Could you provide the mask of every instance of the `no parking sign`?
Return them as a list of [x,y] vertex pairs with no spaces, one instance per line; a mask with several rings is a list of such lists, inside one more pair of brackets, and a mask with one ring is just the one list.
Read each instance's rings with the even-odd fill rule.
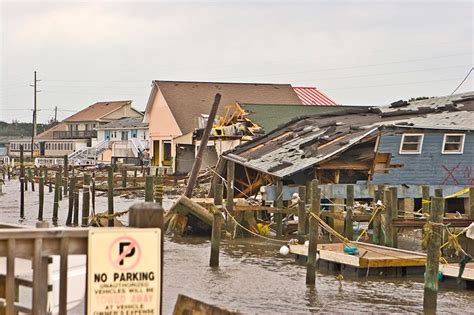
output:
[[162,253],[161,242],[161,229],[107,228],[89,230],[88,247],[88,297],[87,314],[95,315],[160,314],[160,305],[161,257]]

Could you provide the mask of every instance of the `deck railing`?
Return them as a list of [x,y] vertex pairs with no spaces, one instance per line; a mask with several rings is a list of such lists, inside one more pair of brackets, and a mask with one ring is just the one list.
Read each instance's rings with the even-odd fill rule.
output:
[[[59,256],[60,261],[59,276],[59,314],[67,314],[68,280],[68,259],[70,255],[88,255],[88,237],[90,228],[22,228],[17,225],[0,224],[0,257],[6,257],[6,275],[0,276],[0,314],[15,314],[19,312],[40,315],[47,314],[48,298],[47,292],[52,288],[48,283],[48,266],[51,256]],[[163,227],[163,212],[161,207],[153,203],[140,203],[130,207],[129,216],[130,227],[140,228]],[[32,261],[33,273],[32,281],[19,280],[15,276],[15,258],[27,259]],[[22,305],[18,300],[18,285],[32,287],[32,307]]]

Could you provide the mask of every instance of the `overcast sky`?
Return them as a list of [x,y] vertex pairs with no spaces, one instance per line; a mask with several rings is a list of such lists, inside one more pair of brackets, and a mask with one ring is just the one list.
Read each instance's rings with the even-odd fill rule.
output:
[[[59,107],[58,120],[97,101],[131,99],[137,109],[145,109],[152,79],[173,80],[290,83],[296,86],[316,86],[340,104],[379,105],[418,96],[436,96],[450,94],[462,80],[473,65],[473,1],[257,1],[187,1],[183,2],[135,1],[89,1],[85,2],[1,1],[0,120],[31,121],[33,71],[37,71],[40,80],[38,99],[39,121],[44,122],[53,116],[53,107]],[[473,90],[474,72],[458,92]]]

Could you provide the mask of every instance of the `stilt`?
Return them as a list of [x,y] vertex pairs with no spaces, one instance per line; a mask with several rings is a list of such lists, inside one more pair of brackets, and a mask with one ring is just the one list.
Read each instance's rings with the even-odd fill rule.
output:
[[[310,226],[309,233],[309,242],[307,264],[306,285],[315,285],[316,275],[316,261],[317,249],[318,235],[319,223],[314,217],[310,216],[309,221]],[[318,180],[314,179],[311,183],[311,215],[319,216],[320,212],[320,190],[318,187]]]

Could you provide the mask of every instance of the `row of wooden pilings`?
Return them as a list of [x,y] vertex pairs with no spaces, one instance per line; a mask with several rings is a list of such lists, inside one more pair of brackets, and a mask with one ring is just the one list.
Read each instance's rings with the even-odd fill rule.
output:
[[[427,252],[427,259],[424,280],[424,291],[423,306],[425,311],[432,312],[436,310],[438,286],[438,277],[443,227],[443,217],[445,209],[445,200],[442,196],[442,190],[436,190],[434,198],[429,196],[429,187],[425,185],[422,189],[424,201],[422,211],[429,215],[427,222],[432,227],[432,236],[428,239]],[[316,276],[317,248],[319,232],[319,222],[311,216],[320,217],[321,201],[321,190],[318,186],[318,180],[312,180],[308,191],[304,186],[299,188],[300,200],[298,207],[298,240],[300,245],[309,240],[307,263],[306,284],[310,286],[316,285]],[[373,232],[372,243],[381,244],[390,247],[397,247],[397,229],[391,224],[392,220],[398,216],[398,203],[397,188],[392,187],[388,189],[382,188],[375,191],[374,202],[381,200],[385,208],[383,213],[378,213],[373,220]],[[215,207],[213,215],[213,221],[211,241],[210,267],[219,267],[219,253],[223,216],[222,208],[226,207],[228,214],[233,212],[227,208],[231,202],[227,199],[226,205],[223,207],[223,185],[219,183],[214,186],[214,201]],[[352,241],[354,233],[353,229],[352,210],[354,203],[354,185],[347,185],[347,192],[346,207],[347,211],[345,221],[344,235],[348,241]],[[275,207],[283,207],[282,193],[283,187],[282,182],[277,182]],[[275,214],[277,235],[281,235],[281,217]],[[309,200],[310,205],[309,216],[306,210],[305,192],[310,193]],[[382,237],[382,215],[385,215],[385,238]],[[472,217],[472,209],[468,216]]]
[[[64,166],[58,166],[53,170],[54,176],[51,176],[47,167],[42,167],[28,168],[26,175],[22,146],[20,146],[20,172],[19,176],[20,188],[20,200],[19,211],[20,219],[25,219],[25,193],[28,189],[28,186],[31,182],[31,190],[35,192],[35,176],[38,180],[38,194],[39,196],[37,221],[43,221],[45,186],[47,185],[50,193],[52,193],[54,188],[54,195],[52,221],[54,225],[58,224],[59,203],[66,195],[68,198],[68,210],[65,224],[68,226],[89,226],[91,215],[95,214],[96,210],[96,170],[89,173],[86,171],[82,172],[81,176],[77,176],[76,168],[68,164],[68,157],[64,156]],[[163,177],[157,172],[157,176],[149,175],[151,169],[147,168],[142,170],[142,174],[145,178],[143,190],[145,191],[145,201],[162,203],[163,197]],[[115,175],[114,170],[117,165],[112,165],[107,168],[107,196],[108,200],[107,213],[107,226],[114,226],[114,203]],[[127,168],[122,168],[119,172],[121,175],[121,189],[127,189]],[[79,218],[79,198],[82,189],[82,213]],[[8,169],[3,172],[3,177],[10,179],[12,172]],[[134,175],[131,179],[135,186],[137,177],[137,168],[134,168]],[[4,165],[4,170],[9,167]],[[92,204],[92,212],[90,207]]]

